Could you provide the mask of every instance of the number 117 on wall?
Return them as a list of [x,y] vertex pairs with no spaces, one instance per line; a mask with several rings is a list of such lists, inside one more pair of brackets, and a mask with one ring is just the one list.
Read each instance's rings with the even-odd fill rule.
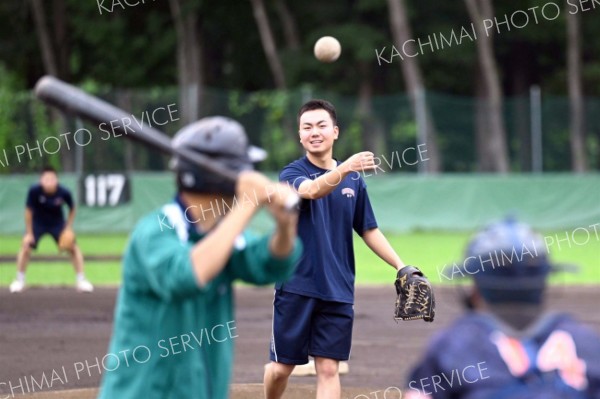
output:
[[130,197],[129,182],[127,176],[120,174],[100,174],[96,175],[92,174],[84,177],[82,181],[82,189],[83,197],[82,202],[89,207],[113,207],[128,202]]

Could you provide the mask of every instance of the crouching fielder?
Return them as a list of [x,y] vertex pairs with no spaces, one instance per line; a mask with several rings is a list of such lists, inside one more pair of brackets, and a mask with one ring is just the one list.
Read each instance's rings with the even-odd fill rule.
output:
[[[181,159],[174,159],[178,191],[173,202],[142,219],[133,232],[124,257],[122,286],[118,295],[113,333],[108,353],[103,360],[103,377],[99,398],[141,398],[145,399],[228,398],[234,343],[236,336],[232,284],[236,278],[255,284],[264,284],[283,280],[290,276],[302,249],[296,234],[297,214],[284,211],[284,204],[295,194],[285,186],[272,182],[259,173],[251,171],[257,152],[251,151],[243,127],[235,121],[222,117],[203,118],[176,135],[172,144],[208,155],[232,170],[241,172],[235,186],[198,169]],[[267,207],[276,224],[273,234],[253,239],[243,230],[261,206]]]

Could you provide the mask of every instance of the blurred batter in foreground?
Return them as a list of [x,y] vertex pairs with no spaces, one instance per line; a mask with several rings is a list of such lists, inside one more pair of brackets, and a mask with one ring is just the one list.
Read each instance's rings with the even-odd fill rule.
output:
[[[235,185],[179,159],[174,160],[178,191],[173,201],[142,219],[132,233],[123,261],[123,282],[117,300],[113,334],[104,366],[105,371],[99,395],[102,399],[127,398],[156,399],[223,399],[228,397],[233,358],[234,340],[238,335],[235,324],[232,282],[238,279],[254,284],[265,284],[283,280],[290,276],[301,253],[301,245],[296,236],[297,213],[285,211],[284,206],[296,194],[285,186],[271,181],[261,174],[250,170],[260,151],[248,146],[245,131],[237,121],[222,117],[209,117],[192,124],[178,133],[172,142],[175,148],[183,147],[206,155],[230,170],[241,173]],[[254,238],[243,231],[259,208],[266,206],[277,226],[272,234]]]

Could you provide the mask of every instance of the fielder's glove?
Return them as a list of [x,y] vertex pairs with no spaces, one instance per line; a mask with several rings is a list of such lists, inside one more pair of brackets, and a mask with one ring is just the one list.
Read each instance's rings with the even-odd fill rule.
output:
[[430,283],[419,269],[408,265],[398,270],[395,285],[397,295],[394,318],[396,321],[401,320],[411,320],[422,319],[427,322],[433,322],[435,314],[435,300],[433,291]]
[[65,228],[61,233],[59,237],[58,246],[60,251],[70,251],[73,249],[75,242],[75,236],[74,231],[68,228]]

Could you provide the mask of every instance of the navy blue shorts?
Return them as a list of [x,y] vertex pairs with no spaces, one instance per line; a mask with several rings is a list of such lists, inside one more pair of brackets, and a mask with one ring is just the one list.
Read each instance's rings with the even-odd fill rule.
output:
[[308,363],[308,356],[321,357],[338,360],[348,360],[350,355],[354,313],[353,304],[328,301],[287,292],[275,290],[274,307],[270,355],[271,360],[279,363],[297,365]]
[[40,238],[45,234],[50,234],[58,245],[60,235],[64,228],[65,224],[51,226],[39,225],[33,224],[33,228],[34,242],[30,244],[30,248],[36,249]]

